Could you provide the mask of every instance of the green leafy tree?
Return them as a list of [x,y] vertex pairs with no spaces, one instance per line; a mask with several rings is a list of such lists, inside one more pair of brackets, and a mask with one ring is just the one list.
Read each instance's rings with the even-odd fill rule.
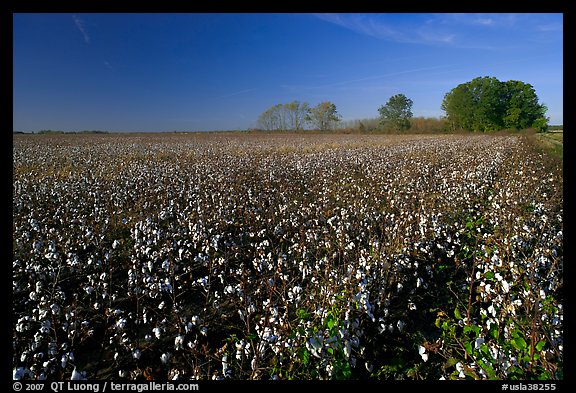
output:
[[504,128],[503,116],[506,110],[506,92],[503,88],[501,82],[494,78],[485,77],[483,78],[476,78],[473,82],[472,86],[473,96],[473,101],[475,104],[475,111],[473,111],[473,122],[472,126],[474,130],[485,131],[498,130]]
[[504,83],[493,77],[479,77],[459,85],[445,95],[441,108],[445,111],[449,126],[452,130],[461,129],[484,132],[505,129],[525,129],[531,127],[541,129],[547,127],[547,119],[545,118],[546,106],[538,103],[538,98],[532,86],[523,82],[510,80]]
[[539,130],[545,125],[547,128],[547,120],[545,116],[547,109],[545,105],[539,104],[537,96],[533,87],[529,84],[519,81],[511,80],[504,83],[504,87],[507,98],[507,106],[506,113],[504,117],[504,123],[506,128],[523,129],[533,127]]
[[409,129],[411,125],[410,120],[413,117],[412,110],[413,101],[405,96],[404,94],[398,94],[391,97],[385,105],[380,107],[378,110],[380,114],[380,121],[384,128],[399,131],[404,131]]
[[314,107],[310,109],[306,116],[306,120],[310,123],[314,129],[317,129],[322,131],[326,131],[334,128],[335,124],[341,120],[341,116],[337,113],[336,105],[328,101],[320,103]]

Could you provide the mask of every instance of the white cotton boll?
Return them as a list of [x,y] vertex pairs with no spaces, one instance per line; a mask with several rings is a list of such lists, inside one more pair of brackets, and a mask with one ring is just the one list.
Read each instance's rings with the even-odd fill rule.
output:
[[397,323],[398,330],[401,332],[402,332],[405,326],[405,323],[401,320],[400,319]]
[[366,361],[365,363],[365,367],[367,371],[371,373],[373,370],[373,365],[370,361]]
[[416,287],[418,288],[424,285],[424,279],[420,277],[417,280]]
[[184,341],[184,337],[183,335],[179,335],[175,337],[175,350],[178,350],[182,348],[183,346]]
[[464,368],[460,362],[457,362],[455,366],[457,370],[458,372],[459,370],[459,378],[465,378]]
[[13,380],[18,380],[22,379],[27,372],[27,369],[26,369],[22,367],[18,367],[14,369],[13,370]]
[[161,329],[159,327],[155,327],[157,328],[152,329],[152,331],[155,335],[157,339],[160,339],[161,335]]
[[422,346],[419,346],[418,349],[419,354],[422,358],[424,362],[427,362],[428,358],[428,354],[426,354],[426,348]]
[[169,353],[163,353],[160,358],[163,364],[168,364],[169,360],[170,362],[171,354]]
[[185,332],[187,333],[191,331],[194,325],[193,326],[192,322],[188,322],[185,327]]
[[71,378],[69,379],[74,380],[86,380],[85,372],[81,372],[77,371],[76,367],[75,367],[72,372]]
[[351,352],[352,346],[350,342],[351,341],[346,341],[343,350],[344,354],[346,358],[349,358],[351,356]]
[[127,320],[125,318],[121,318],[121,319],[117,321],[116,326],[119,330],[125,329],[123,328],[125,327]]
[[61,359],[61,363],[60,363],[62,368],[65,369],[67,364],[68,358],[66,355],[62,355]]
[[50,321],[46,320],[41,322],[40,333],[44,333],[45,334],[49,333],[51,325]]
[[165,259],[162,265],[163,270],[168,271],[170,267],[170,262],[167,258],[166,261]]
[[[48,310],[46,309],[40,308],[39,310],[38,308],[39,318],[40,319],[44,319],[48,317]],[[42,301],[44,301],[45,300],[43,296],[41,300]]]
[[309,351],[317,358],[321,358],[319,351],[320,351],[322,347],[322,343],[314,337],[312,337],[306,342],[306,346]]
[[135,349],[132,353],[133,358],[136,359],[140,359],[141,355],[141,351],[139,349]]
[[482,337],[480,337],[475,340],[475,349],[480,349],[483,343],[484,345],[485,339]]
[[60,308],[57,304],[53,304],[50,306],[52,314],[56,315],[60,313]]

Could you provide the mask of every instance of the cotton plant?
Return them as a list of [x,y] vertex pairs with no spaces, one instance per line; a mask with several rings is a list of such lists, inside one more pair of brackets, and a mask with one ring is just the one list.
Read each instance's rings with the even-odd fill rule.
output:
[[[13,259],[13,375],[15,379],[70,378],[74,373],[95,378],[233,379],[440,378],[503,378],[533,366],[553,377],[561,375],[563,342],[562,273],[563,249],[562,173],[528,148],[519,136],[453,135],[430,137],[363,135],[292,135],[288,138],[190,135],[114,138],[92,136],[62,144],[56,137],[39,144],[32,138],[14,138]],[[536,314],[538,329],[516,323]],[[403,367],[386,362],[396,358]],[[518,335],[523,328],[529,337]]]

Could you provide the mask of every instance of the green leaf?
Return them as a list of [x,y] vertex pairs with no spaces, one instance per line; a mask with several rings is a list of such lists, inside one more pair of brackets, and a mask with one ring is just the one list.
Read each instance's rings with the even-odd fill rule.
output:
[[490,328],[490,334],[494,339],[498,340],[499,336],[498,326],[497,328],[496,324],[492,324]]
[[246,339],[250,341],[252,340],[255,340],[259,338],[258,334],[254,333],[248,335],[247,334]]
[[438,329],[439,328],[442,326],[442,321],[441,317],[438,317],[435,321],[435,325]]
[[301,359],[304,366],[307,366],[309,362],[310,357],[310,353],[305,349],[303,349],[301,353]]
[[542,351],[544,346],[545,346],[546,342],[544,341],[540,341],[536,344],[535,348],[538,352]]
[[475,337],[476,337],[479,335],[480,331],[481,330],[479,326],[473,325],[468,325],[463,328],[464,335],[472,331],[473,332]]
[[553,379],[552,375],[548,372],[547,371],[543,371],[539,376],[539,380],[551,380]]
[[307,319],[309,316],[305,309],[301,308],[297,310],[297,314],[298,318],[303,319]]
[[478,363],[486,373],[489,379],[495,379],[496,375],[496,373],[493,367],[492,366],[481,359],[480,360],[479,358]]
[[495,276],[496,275],[492,272],[487,272],[485,275],[486,279],[491,280],[493,280]]
[[527,345],[525,340],[523,337],[517,336],[512,341],[513,346],[518,349],[521,350],[525,350]]
[[454,310],[454,314],[455,318],[460,319],[458,320],[463,319],[461,314],[458,308],[456,307]]
[[335,323],[335,319],[332,313],[330,313],[327,315],[326,322],[326,326],[330,329],[332,329],[334,327]]
[[465,349],[467,353],[471,355],[473,351],[472,348],[472,346],[470,342],[466,342],[464,346],[465,346]]

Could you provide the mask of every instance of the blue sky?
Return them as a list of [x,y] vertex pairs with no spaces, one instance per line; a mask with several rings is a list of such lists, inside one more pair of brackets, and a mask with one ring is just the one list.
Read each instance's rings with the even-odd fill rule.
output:
[[192,13],[184,14],[96,13],[36,14],[13,14],[13,129],[23,131],[54,130],[160,131],[225,130],[254,128],[259,115],[273,105],[297,100],[313,106],[323,101],[332,101],[344,120],[378,117],[378,108],[399,92],[413,100],[413,116],[440,117],[445,113],[440,109],[444,95],[459,84],[480,76],[492,76],[502,80],[520,80],[533,86],[541,102],[547,106],[551,124],[563,124],[563,15],[550,13],[492,14],[403,14],[399,13],[377,14],[214,14]]

